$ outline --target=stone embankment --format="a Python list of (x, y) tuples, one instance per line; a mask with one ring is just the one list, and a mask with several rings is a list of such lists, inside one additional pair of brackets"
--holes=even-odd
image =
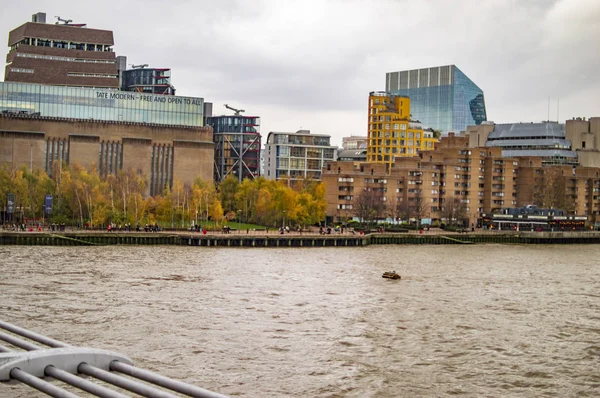
[(486, 243), (507, 244), (600, 244), (600, 232), (515, 232), (471, 233), (457, 234), (440, 231), (436, 233), (375, 233), (363, 235), (349, 233), (328, 235), (308, 234), (265, 234), (255, 233), (251, 234), (241, 233), (226, 234), (216, 233), (201, 234), (188, 232), (172, 233), (168, 232), (150, 233), (124, 232), (116, 233), (94, 232), (67, 232), (55, 233), (35, 232), (0, 232), (0, 245), (43, 245), (66, 246), (127, 245), (166, 245), (220, 247), (338, 247), (395, 244), (468, 244)]

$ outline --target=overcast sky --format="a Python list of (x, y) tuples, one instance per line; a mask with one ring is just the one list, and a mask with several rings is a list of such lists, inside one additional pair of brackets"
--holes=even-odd
[(560, 120), (578, 116), (600, 116), (600, 0), (594, 0), (362, 0), (262, 0), (229, 0), (211, 1), (189, 0), (102, 1), (30, 0), (17, 7), (13, 1), (1, 0), (0, 31), (7, 44), (9, 31), (31, 19), (31, 14), (44, 11), (50, 24), (58, 16), (96, 28), (114, 31), (116, 55), (126, 55), (129, 63), (172, 68), (172, 82), (180, 95), (201, 97), (214, 104), (214, 114), (227, 114), (225, 103), (262, 118), (261, 131), (265, 140), (269, 131), (296, 131), (300, 128), (332, 136), (332, 144), (341, 146), (341, 136), (366, 135), (368, 92), (385, 89), (385, 72), (455, 64), (484, 91), (488, 118), (496, 122), (542, 121), (548, 118), (548, 98), (551, 97), (550, 120), (556, 120), (558, 99)]

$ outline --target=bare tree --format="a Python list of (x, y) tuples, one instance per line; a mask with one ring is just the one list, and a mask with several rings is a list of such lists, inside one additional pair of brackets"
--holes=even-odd
[(446, 221), (447, 225), (463, 224), (465, 218), (467, 213), (466, 206), (460, 199), (461, 198), (453, 197), (447, 199), (442, 209), (442, 216)]
[(546, 167), (542, 169), (543, 171), (543, 175), (541, 179), (539, 179), (535, 187), (534, 194), (534, 204), (542, 208), (555, 209), (561, 209), (571, 213), (575, 210), (575, 201), (572, 194), (567, 192), (567, 177), (563, 175), (563, 170), (555, 167)]
[(395, 211), (395, 216), (403, 220), (409, 219), (411, 215), (410, 208), (408, 200), (403, 200), (403, 198), (399, 198), (396, 202), (395, 207), (396, 213)]
[(365, 188), (356, 199), (354, 206), (357, 216), (364, 222), (370, 222), (378, 218), (381, 218), (385, 212), (386, 207), (381, 194), (377, 191), (372, 189)]
[(429, 203), (426, 202), (423, 196), (422, 188), (416, 188), (414, 192), (415, 196), (409, 198), (410, 203), (409, 206), (411, 216), (415, 218), (417, 223), (417, 229), (419, 226), (419, 224), (423, 218), (429, 214)]

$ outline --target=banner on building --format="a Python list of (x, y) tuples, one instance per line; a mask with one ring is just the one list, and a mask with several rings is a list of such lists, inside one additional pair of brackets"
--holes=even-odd
[(48, 215), (52, 214), (52, 205), (53, 199), (52, 195), (46, 195), (44, 204), (45, 212)]
[(15, 195), (12, 193), (8, 193), (7, 196), (7, 213), (9, 214), (13, 214), (15, 209)]

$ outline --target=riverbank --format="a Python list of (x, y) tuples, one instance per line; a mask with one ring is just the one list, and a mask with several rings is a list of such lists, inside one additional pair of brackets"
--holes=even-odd
[(0, 245), (94, 246), (99, 245), (166, 245), (220, 247), (338, 247), (398, 244), (469, 244), (486, 243), (509, 244), (600, 244), (600, 232), (505, 232), (446, 233), (437, 230), (435, 233), (375, 233), (364, 235), (347, 233), (343, 234), (324, 235), (299, 233), (281, 235), (260, 233), (247, 234), (242, 232), (233, 234), (209, 233), (205, 235), (200, 233), (180, 232), (139, 233), (133, 232), (108, 233), (104, 232), (63, 232), (59, 233), (41, 232), (0, 232)]

